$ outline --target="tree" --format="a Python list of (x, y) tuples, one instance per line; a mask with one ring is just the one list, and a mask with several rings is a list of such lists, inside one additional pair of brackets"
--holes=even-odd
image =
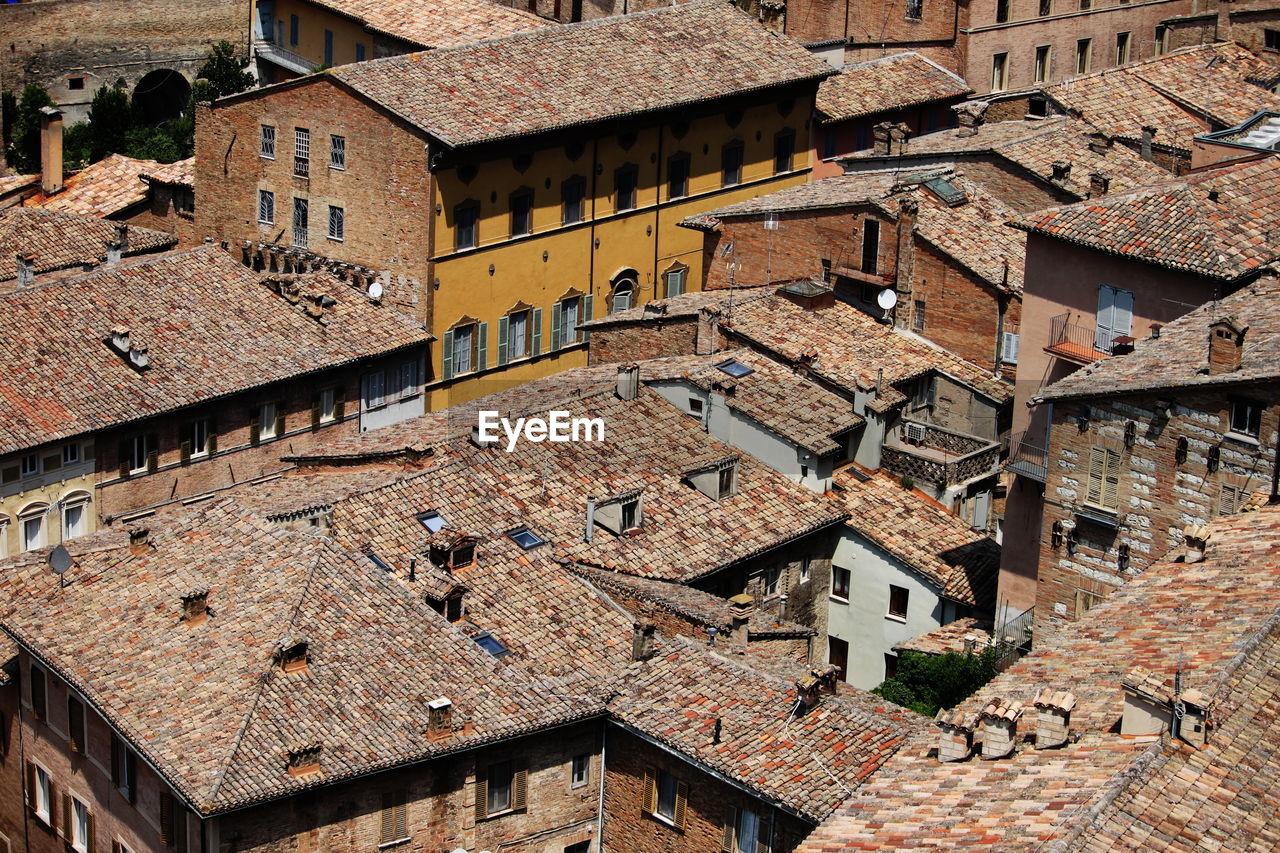
[(954, 707), (982, 687), (996, 675), (997, 654), (994, 648), (988, 648), (977, 654), (950, 652), (940, 655), (934, 655), (904, 651), (899, 656), (895, 676), (881, 683), (872, 692), (891, 702), (929, 716), (935, 716), (940, 709)]
[(10, 144), (6, 151), (8, 162), (19, 174), (33, 174), (41, 171), (40, 152), (41, 107), (56, 105), (46, 89), (40, 86), (32, 84), (25, 87), (18, 103), (14, 120)]
[(135, 125), (134, 117), (128, 93), (124, 89), (104, 86), (95, 93), (88, 112), (90, 159), (95, 162), (113, 153), (123, 153), (128, 135)]
[(243, 70), (249, 62), (237, 54), (234, 46), (230, 41), (222, 40), (214, 44), (208, 57), (197, 73), (197, 78), (208, 80), (213, 98), (223, 97), (244, 91), (253, 86), (255, 82), (253, 75)]

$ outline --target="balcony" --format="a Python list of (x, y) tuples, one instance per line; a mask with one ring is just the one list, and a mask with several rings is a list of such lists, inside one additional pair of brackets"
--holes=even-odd
[(254, 52), (257, 57), (296, 74), (303, 75), (312, 73), (316, 68), (318, 63), (275, 44), (269, 40), (264, 39), (254, 42)]
[(1098, 349), (1098, 334), (1095, 327), (1079, 325), (1069, 322), (1070, 313), (1065, 313), (1051, 318), (1051, 327), (1048, 345), (1044, 348), (1047, 353), (1080, 365), (1087, 365), (1111, 355), (1111, 352)]
[(897, 429), (887, 435), (882, 449), (881, 466), (897, 475), (935, 484), (941, 488), (977, 479), (997, 472), (1000, 454), (1000, 446), (980, 438), (944, 429), (935, 425), (903, 420)]
[(1006, 437), (1004, 450), (1007, 457), (1004, 469), (1011, 473), (1038, 481), (1043, 484), (1047, 481), (1047, 448), (1036, 442), (1028, 440), (1027, 430)]

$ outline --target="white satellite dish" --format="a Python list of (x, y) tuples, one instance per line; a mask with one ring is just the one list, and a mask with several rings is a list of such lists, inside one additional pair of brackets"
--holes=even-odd
[(887, 311), (896, 306), (898, 299), (896, 291), (890, 288), (886, 288), (881, 290), (877, 297), (877, 303), (879, 307)]
[(369, 285), (367, 293), (368, 297), (373, 300), (376, 300), (381, 298), (383, 294), (383, 288), (380, 282), (374, 281)]

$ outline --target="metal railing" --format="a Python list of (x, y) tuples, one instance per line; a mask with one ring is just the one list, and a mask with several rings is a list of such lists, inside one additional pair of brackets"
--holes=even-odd
[(1045, 483), (1047, 479), (1048, 453), (1046, 448), (1037, 441), (1027, 440), (1029, 431), (1025, 430), (1007, 437), (1004, 442), (1004, 452), (1007, 457), (1005, 468), (1009, 472)]
[[(944, 486), (975, 479), (997, 469), (1000, 456), (1000, 446), (981, 438), (945, 429), (932, 424), (920, 424), (904, 420), (897, 429), (891, 430), (881, 449), (881, 466), (896, 474)], [(900, 435), (911, 424), (923, 433), (918, 443), (907, 443)]]
[(1097, 328), (1070, 322), (1070, 312), (1051, 318), (1051, 326), (1048, 344), (1045, 348), (1047, 352), (1078, 363), (1087, 364), (1109, 356), (1110, 352), (1097, 349)]

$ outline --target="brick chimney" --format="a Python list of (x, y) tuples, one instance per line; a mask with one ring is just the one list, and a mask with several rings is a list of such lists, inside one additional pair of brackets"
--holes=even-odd
[(452, 702), (448, 697), (442, 696), (428, 702), (428, 724), (426, 734), (428, 741), (438, 741), (448, 739), (452, 733)]
[(1070, 714), (1076, 703), (1076, 697), (1068, 691), (1055, 691), (1046, 687), (1038, 691), (1032, 703), (1037, 711), (1037, 721), (1035, 749), (1043, 749), (1061, 746), (1067, 742), (1069, 736)]
[(634, 621), (633, 626), (633, 636), (631, 661), (643, 661), (651, 657), (654, 651), (655, 625), (648, 621)]
[(150, 546), (149, 528), (144, 527), (137, 527), (129, 529), (129, 553), (135, 555), (141, 554), (147, 552)]
[(209, 591), (204, 589), (194, 591), (182, 597), (182, 621), (189, 625), (197, 625), (206, 621), (208, 614), (208, 597)]
[(894, 316), (898, 328), (910, 328), (913, 321), (914, 306), (912, 298), (915, 254), (915, 236), (918, 210), (918, 201), (915, 197), (905, 196), (899, 199), (896, 229), (897, 253), (894, 287), (899, 296), (897, 310)]
[(878, 155), (887, 155), (892, 153), (891, 146), (892, 124), (888, 122), (882, 122), (873, 126), (872, 130), (873, 138), (873, 152)]
[(1205, 558), (1208, 544), (1211, 538), (1211, 531), (1206, 525), (1187, 525), (1183, 530), (1185, 550), (1184, 562), (1189, 564), (1202, 562)]
[(896, 122), (890, 128), (890, 136), (894, 147), (899, 154), (905, 153), (908, 140), (910, 136), (910, 130), (909, 126), (902, 122)]
[(719, 327), (721, 315), (716, 311), (704, 308), (699, 311), (695, 345), (695, 355), (706, 355), (716, 352), (720, 347), (720, 334)]
[(1096, 171), (1089, 174), (1090, 182), (1090, 198), (1096, 198), (1104, 196), (1108, 193), (1111, 180), (1110, 174)]
[(1063, 160), (1057, 160), (1052, 163), (1052, 170), (1050, 180), (1054, 183), (1060, 185), (1066, 182), (1070, 174), (1072, 166), (1071, 162)]
[(17, 288), (29, 287), (34, 283), (35, 273), (35, 261), (36, 257), (33, 253), (25, 252), (20, 252), (16, 255), (17, 275)]
[(940, 762), (962, 761), (968, 758), (972, 750), (973, 734), (978, 722), (978, 714), (965, 714), (957, 708), (950, 711), (940, 710), (934, 722), (941, 729), (938, 744), (938, 758)]
[(967, 101), (951, 107), (956, 114), (958, 123), (957, 137), (971, 137), (978, 134), (980, 126), (985, 122), (985, 113), (990, 105), (986, 101)]
[(322, 746), (318, 741), (295, 744), (287, 750), (286, 761), (286, 767), (288, 774), (292, 777), (306, 776), (322, 772), (320, 761)]
[(1240, 323), (1235, 317), (1226, 317), (1218, 320), (1210, 325), (1208, 364), (1209, 374), (1215, 375), (1237, 371), (1241, 366), (1244, 338), (1249, 326)]
[(1110, 151), (1112, 143), (1109, 137), (1099, 132), (1089, 134), (1088, 148), (1095, 154), (1105, 155)]
[(44, 194), (51, 195), (63, 190), (63, 125), (62, 112), (55, 107), (40, 107), (40, 133), (41, 189)]
[(1232, 5), (1231, 0), (1218, 0), (1217, 8), (1215, 41), (1232, 41), (1232, 28), (1231, 17)]
[(744, 593), (729, 598), (729, 614), (731, 634), (731, 644), (736, 652), (744, 652), (748, 641), (750, 619), (754, 611), (754, 598)]
[(981, 710), (980, 717), (984, 725), (982, 748), (982, 759), (992, 759), (1006, 757), (1015, 750), (1017, 734), (1017, 722), (1023, 711), (1023, 703), (1016, 700), (1009, 700), (996, 697)]

